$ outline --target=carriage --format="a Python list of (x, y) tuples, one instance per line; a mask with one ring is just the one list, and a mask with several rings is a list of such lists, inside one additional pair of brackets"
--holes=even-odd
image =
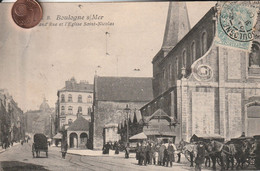
[[(194, 134), (190, 139), (190, 141), (191, 145), (190, 143), (183, 151), (183, 155), (184, 154), (186, 159), (190, 162), (191, 162), (190, 153), (192, 151), (194, 151), (195, 144), (199, 142), (200, 141), (205, 142), (203, 143), (208, 143), (212, 140), (217, 141), (223, 143), (225, 139), (219, 135), (215, 134)], [(195, 156), (193, 159), (194, 162), (195, 158)]]
[(32, 152), (33, 158), (35, 157), (35, 153), (36, 153), (36, 157), (39, 157), (40, 156), (40, 152), (42, 151), (46, 153), (46, 157), (48, 157), (48, 145), (47, 138), (44, 134), (38, 133), (34, 135), (34, 142), (32, 146)]

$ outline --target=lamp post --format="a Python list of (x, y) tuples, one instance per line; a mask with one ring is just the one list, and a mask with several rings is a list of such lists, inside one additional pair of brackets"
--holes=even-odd
[(127, 104), (125, 109), (123, 110), (126, 112), (127, 116), (127, 147), (129, 143), (129, 122), (128, 124), (129, 120), (129, 113), (131, 109), (127, 106), (129, 105)]

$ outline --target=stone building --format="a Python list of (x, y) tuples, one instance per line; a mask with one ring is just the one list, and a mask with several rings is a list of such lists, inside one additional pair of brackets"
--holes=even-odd
[(66, 128), (77, 119), (78, 116), (83, 116), (85, 119), (90, 120), (92, 108), (93, 100), (93, 84), (89, 84), (89, 83), (85, 81), (80, 81), (78, 84), (73, 76), (71, 79), (65, 82), (65, 87), (62, 89), (58, 90), (57, 94), (58, 98), (56, 105), (56, 126), (58, 130), (55, 131), (58, 132), (63, 126)]
[[(93, 148), (97, 149), (101, 149), (106, 138), (104, 131), (105, 126), (117, 124), (127, 117), (125, 110), (127, 104), (130, 107), (129, 116), (136, 110), (137, 110), (153, 98), (152, 93), (152, 78), (136, 77), (105, 77), (95, 76), (94, 81), (94, 93), (93, 112), (91, 118), (91, 124), (90, 133), (91, 139), (93, 143)], [(109, 129), (112, 130), (111, 134), (117, 134), (117, 129)]]
[[(252, 52), (217, 45), (215, 41), (216, 37), (216, 29), (218, 21), (219, 8), (213, 7), (207, 12), (195, 26), (191, 30), (188, 18), (187, 8), (184, 2), (170, 2), (163, 43), (161, 48), (153, 59), (153, 91), (154, 99), (145, 105), (140, 109), (143, 116), (150, 116), (159, 109), (163, 110), (167, 115), (174, 118), (177, 122), (174, 131), (177, 143), (182, 138), (188, 141), (193, 134), (217, 134), (227, 139), (240, 136), (243, 131), (248, 137), (260, 133), (260, 69), (259, 65), (260, 57), (260, 38), (253, 39)], [(260, 15), (256, 27), (257, 33), (260, 25)], [(257, 58), (253, 64), (250, 60), (250, 56)]]
[(89, 137), (89, 125), (90, 125), (88, 120), (86, 120), (83, 116), (79, 116), (67, 129), (67, 141), (70, 149), (71, 148), (86, 148), (87, 146), (88, 141)]
[(2, 89), (1, 91), (0, 89), (0, 140), (2, 143), (4, 139), (8, 140), (9, 142), (12, 141), (18, 141), (25, 138), (25, 126), (26, 125), (25, 121), (25, 117), (22, 110), (18, 107), (18, 105), (14, 100), (12, 96), (10, 95), (6, 89)]

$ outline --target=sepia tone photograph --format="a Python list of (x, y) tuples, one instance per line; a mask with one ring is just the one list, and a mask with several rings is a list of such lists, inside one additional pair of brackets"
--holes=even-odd
[(100, 1), (78, 2), (47, 0), (3, 0), (0, 4), (0, 171), (51, 171), (62, 170), (67, 171), (82, 170), (101, 171), (164, 170), (189, 171), (212, 170), (260, 170), (260, 10), (260, 3), (256, 1), (186, 1), (138, 2)]

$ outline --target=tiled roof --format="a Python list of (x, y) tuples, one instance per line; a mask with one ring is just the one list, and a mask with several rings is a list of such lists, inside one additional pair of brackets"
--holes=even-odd
[(71, 124), (73, 125), (71, 125), (66, 129), (69, 131), (89, 131), (89, 121), (87, 121), (84, 117), (80, 116)]
[(148, 77), (95, 77), (95, 100), (100, 101), (121, 101), (142, 102), (147, 102), (153, 99), (152, 80), (152, 78)]

